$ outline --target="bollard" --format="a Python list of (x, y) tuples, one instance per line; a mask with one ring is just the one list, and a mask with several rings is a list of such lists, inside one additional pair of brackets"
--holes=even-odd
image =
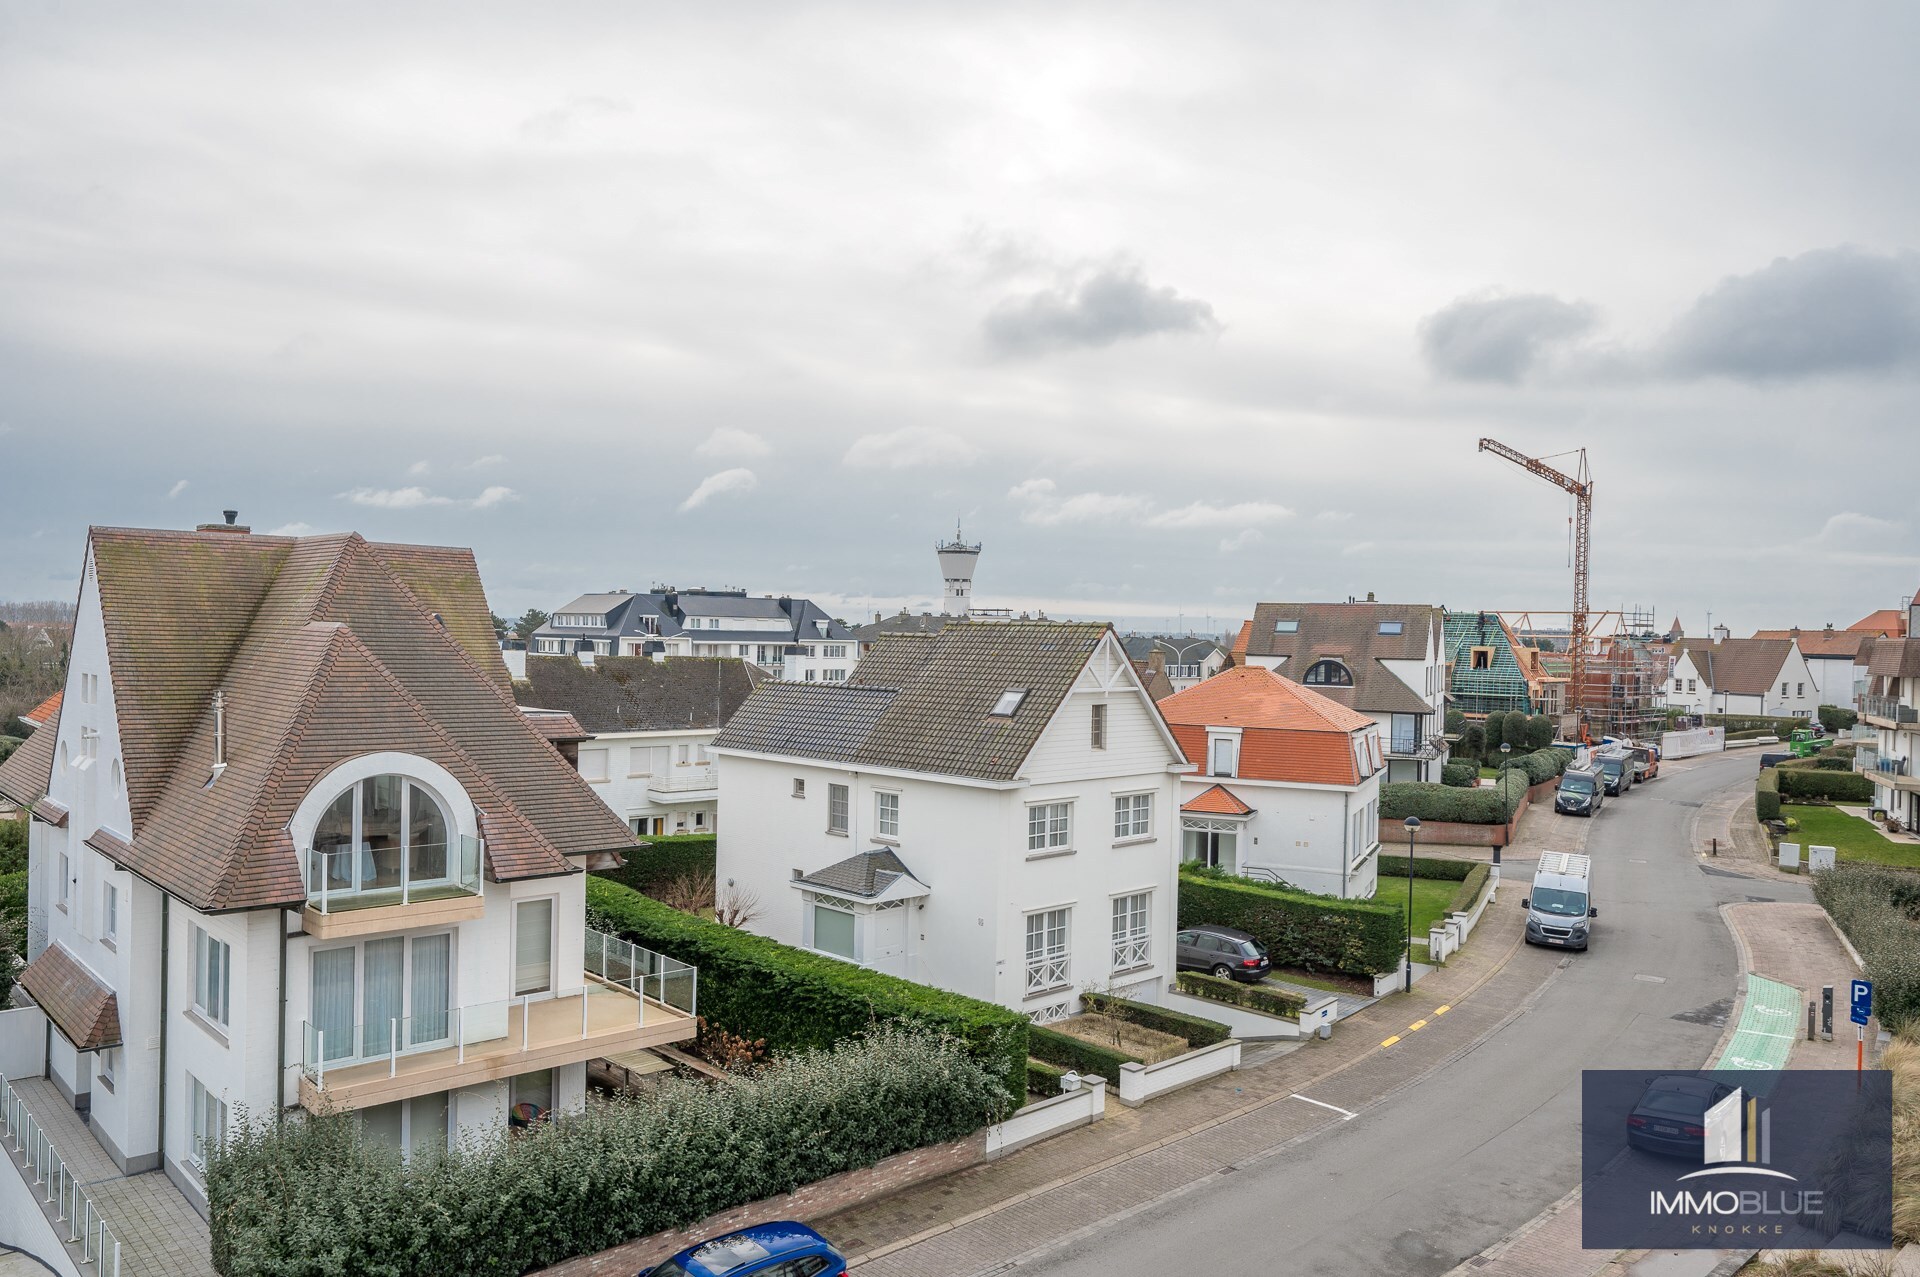
[(1833, 1002), (1834, 988), (1830, 984), (1822, 988), (1821, 1031), (1821, 1039), (1827, 1041), (1831, 1041), (1833, 1036)]
[(1717, 842), (1718, 844), (1717, 836), (1712, 838), (1711, 845), (1711, 855), (1717, 858), (1718, 853)]
[(1816, 1004), (1810, 999), (1807, 1004), (1807, 1021), (1806, 1040), (1810, 1042), (1814, 1041), (1816, 1037)]

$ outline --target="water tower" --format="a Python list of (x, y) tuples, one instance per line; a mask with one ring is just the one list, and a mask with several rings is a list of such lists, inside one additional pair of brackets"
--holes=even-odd
[(965, 544), (957, 524), (955, 537), (950, 541), (937, 544), (936, 549), (944, 582), (944, 594), (941, 610), (944, 615), (965, 616), (970, 612), (972, 579), (981, 549), (980, 543)]

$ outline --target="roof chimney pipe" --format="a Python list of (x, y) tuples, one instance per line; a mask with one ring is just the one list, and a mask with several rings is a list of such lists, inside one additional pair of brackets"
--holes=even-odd
[(238, 511), (234, 509), (227, 509), (222, 511), (225, 524), (229, 526), (233, 526), (237, 524)]

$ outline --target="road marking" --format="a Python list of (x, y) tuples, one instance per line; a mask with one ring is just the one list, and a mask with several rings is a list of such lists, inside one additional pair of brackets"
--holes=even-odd
[(1637, 974), (1633, 977), (1636, 981), (1654, 984), (1663, 984), (1667, 982), (1666, 978), (1647, 974)]
[(1359, 1115), (1355, 1112), (1295, 1093), (1289, 1097), (1332, 1111), (1342, 1115), (1343, 1120), (1352, 1120)]
[(1402, 1039), (1400, 1035), (1394, 1035), (1384, 1040), (1381, 1044), (1383, 1048), (1390, 1047)]
[(1435, 1017), (1442, 1016), (1452, 1009), (1450, 1004), (1437, 1007), (1433, 1014)]
[(1426, 1026), (1428, 1022), (1425, 1018), (1415, 1022), (1409, 1026), (1409, 1032), (1415, 1032)]

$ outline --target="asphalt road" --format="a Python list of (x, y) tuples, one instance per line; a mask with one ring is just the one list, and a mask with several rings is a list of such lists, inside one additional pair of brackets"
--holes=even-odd
[[(1530, 1009), (1468, 1054), (1285, 1154), (1255, 1162), (1209, 1191), (1177, 1197), (1022, 1264), (1021, 1270), (1056, 1277), (1157, 1277), (1169, 1273), (1440, 1274), (1497, 1241), (1566, 1194), (1579, 1179), (1579, 1089), (1581, 1068), (1700, 1067), (1718, 1039), (1735, 990), (1737, 954), (1716, 907), (1727, 900), (1810, 898), (1803, 885), (1752, 880), (1703, 870), (1688, 840), (1699, 803), (1730, 784), (1749, 782), (1756, 760), (1739, 754), (1677, 768), (1605, 807), (1589, 834), (1599, 918), (1593, 945), (1584, 955), (1525, 948), (1512, 961), (1532, 965), (1549, 984)], [(1513, 864), (1507, 882), (1524, 881), (1532, 866)]]

